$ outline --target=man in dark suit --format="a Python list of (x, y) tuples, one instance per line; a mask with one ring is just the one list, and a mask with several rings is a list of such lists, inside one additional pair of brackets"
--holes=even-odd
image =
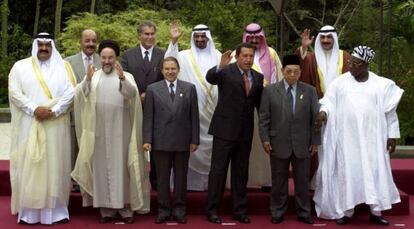
[[(143, 21), (138, 26), (137, 30), (140, 43), (139, 47), (132, 48), (124, 52), (122, 56), (121, 65), (124, 71), (131, 73), (133, 75), (139, 91), (142, 103), (145, 110), (144, 99), (148, 85), (163, 79), (160, 69), (160, 64), (164, 57), (165, 51), (162, 50), (154, 46), (156, 37), (156, 25), (151, 21)], [(151, 166), (150, 179), (152, 188), (155, 189), (156, 185), (156, 171), (152, 156), (151, 154)]]
[(247, 43), (241, 43), (236, 50), (236, 63), (229, 64), (231, 57), (231, 51), (228, 51), (222, 55), (220, 65), (209, 70), (206, 76), (206, 80), (213, 85), (218, 85), (219, 95), (218, 103), (213, 115), (209, 130), (209, 134), (213, 135), (213, 145), (211, 167), (209, 175), (207, 213), (208, 220), (213, 223), (221, 223), (222, 221), (218, 215), (218, 211), (222, 198), (225, 186), (227, 171), (230, 160), (232, 164), (231, 169), (232, 213), (234, 219), (242, 223), (250, 223), (250, 219), (247, 215), (247, 198), (246, 187), (248, 179), (248, 170), (253, 131), (254, 113), (254, 108), (260, 106), (260, 100), (263, 88), (263, 75), (253, 70), (252, 67), (254, 59), (254, 46)]
[(288, 55), (283, 58), (283, 65), (282, 72), (284, 76), (283, 80), (265, 88), (262, 97), (259, 115), (259, 130), (265, 152), (270, 155), (272, 177), (271, 198), (271, 205), (272, 223), (277, 224), (281, 223), (288, 206), (288, 184), (289, 166), (291, 162), (294, 176), (296, 208), (298, 220), (311, 225), (314, 222), (311, 216), (310, 201), (308, 190), (309, 190), (309, 176), (310, 156), (317, 152), (317, 147), (320, 143), (320, 135), (313, 126), (315, 122), (319, 109), (319, 105), (316, 91), (314, 87), (299, 81), (301, 73), (299, 56), (294, 55)]
[[(158, 210), (158, 215), (155, 221), (158, 224), (166, 222), (171, 217), (179, 223), (186, 224), (186, 203), (185, 196), (187, 185), (187, 176), (189, 156), (190, 152), (194, 152), (199, 144), (199, 120), (198, 103), (196, 89), (193, 84), (183, 81), (177, 79), (179, 68), (178, 60), (173, 57), (167, 57), (162, 63), (162, 72), (165, 80), (154, 83), (148, 87), (147, 94), (145, 98), (143, 126), (143, 134), (144, 150), (150, 151), (153, 156), (157, 172)], [(174, 195), (172, 208), (169, 201), (170, 193), (170, 178), (171, 168), (173, 168), (174, 178)]]
[(138, 36), (140, 43), (139, 47), (132, 48), (123, 53), (121, 63), (123, 70), (128, 72), (133, 75), (138, 87), (141, 96), (141, 100), (143, 101), (146, 93), (147, 86), (155, 82), (159, 81), (163, 79), (162, 75), (160, 71), (160, 64), (166, 52), (154, 46), (155, 42), (156, 34), (156, 27), (154, 23), (150, 21), (144, 21), (137, 27)]

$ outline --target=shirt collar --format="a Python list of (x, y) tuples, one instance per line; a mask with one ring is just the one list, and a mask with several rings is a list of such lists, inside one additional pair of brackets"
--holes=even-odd
[[(83, 62), (87, 56), (88, 57), (88, 55), (86, 55), (82, 50), (81, 53)], [(94, 55), (93, 54), (89, 57), (91, 58), (91, 62), (93, 62), (94, 58), (93, 59)]]
[(145, 55), (145, 51), (147, 51), (150, 53), (147, 55), (151, 56), (152, 54), (152, 53), (154, 46), (151, 46), (149, 49), (145, 49), (142, 45), (141, 43), (140, 45), (141, 51), (143, 58)]
[[(289, 86), (288, 82), (284, 79), (283, 80), (285, 90), (288, 90)], [(297, 83), (298, 82), (294, 83), (295, 84), (291, 85), (292, 86), (292, 90), (296, 91)]]
[[(239, 69), (240, 75), (243, 75), (244, 74), (244, 70), (241, 69), (237, 63), (236, 64), (237, 68)], [(249, 78), (251, 75), (251, 70), (250, 69), (247, 73)]]
[[(170, 86), (171, 82), (165, 79), (165, 83), (166, 81), (168, 88)], [(175, 88), (177, 85), (177, 79), (172, 82), (174, 85)]]

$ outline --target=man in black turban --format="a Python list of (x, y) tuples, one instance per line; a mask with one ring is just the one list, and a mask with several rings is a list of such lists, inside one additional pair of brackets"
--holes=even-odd
[(314, 130), (313, 125), (319, 110), (316, 88), (300, 81), (298, 81), (301, 75), (300, 60), (298, 56), (294, 55), (288, 55), (283, 58), (283, 65), (282, 72), (284, 76), (283, 80), (268, 86), (264, 89), (261, 102), (259, 116), (259, 131), (265, 152), (270, 155), (272, 179), (271, 196), (271, 223), (278, 224), (282, 222), (288, 206), (288, 185), (289, 165), (292, 164), (294, 177), (296, 210), (299, 221), (310, 225), (314, 222), (311, 216), (311, 210), (310, 201), (308, 193), (309, 187), (309, 176), (310, 156), (317, 152), (317, 147), (320, 143), (320, 134)]
[(119, 214), (125, 223), (134, 223), (133, 212), (144, 213), (149, 212), (149, 191), (148, 176), (145, 170), (145, 161), (142, 146), (142, 135), (141, 131), (142, 119), (142, 109), (137, 86), (132, 75), (124, 71), (117, 60), (120, 50), (118, 43), (110, 40), (104, 40), (100, 44), (98, 49), (101, 61), (102, 69), (95, 72), (93, 65), (89, 65), (85, 79), (77, 86), (75, 98), (75, 117), (77, 133), (80, 144), (79, 155), (72, 176), (84, 191), (82, 194), (84, 206), (91, 205), (96, 208), (100, 208), (101, 218), (100, 223), (110, 222)]

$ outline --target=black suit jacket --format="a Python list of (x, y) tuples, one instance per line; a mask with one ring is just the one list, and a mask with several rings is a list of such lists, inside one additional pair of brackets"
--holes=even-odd
[(177, 80), (177, 86), (174, 101), (172, 101), (169, 93), (169, 89), (165, 81), (163, 80), (149, 86), (145, 97), (143, 125), (143, 143), (152, 143), (152, 149), (159, 151), (188, 151), (191, 144), (199, 144), (199, 130), (200, 126), (199, 121), (198, 102), (196, 90), (194, 85), (185, 81)]
[(217, 71), (217, 67), (214, 67), (207, 72), (206, 79), (209, 83), (218, 86), (219, 94), (218, 102), (212, 118), (209, 130), (209, 134), (226, 140), (235, 141), (247, 137), (251, 139), (253, 133), (254, 111), (255, 107), (259, 108), (261, 96), (263, 89), (263, 75), (252, 69), (251, 70), (253, 77), (253, 82), (248, 96), (246, 96), (244, 82), (239, 69), (235, 62)]
[(128, 72), (133, 75), (139, 90), (139, 94), (146, 92), (147, 86), (155, 82), (159, 81), (163, 79), (160, 69), (160, 64), (164, 57), (165, 51), (155, 47), (154, 46), (150, 62), (151, 66), (149, 69), (146, 69), (144, 63), (140, 46), (133, 48), (129, 49), (123, 53), (121, 63), (123, 70)]

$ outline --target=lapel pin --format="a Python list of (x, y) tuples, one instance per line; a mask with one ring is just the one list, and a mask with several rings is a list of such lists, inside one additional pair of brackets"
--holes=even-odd
[(184, 94), (180, 93), (179, 96), (182, 97), (183, 95)]
[(300, 97), (301, 101), (303, 98), (303, 94), (301, 94)]

